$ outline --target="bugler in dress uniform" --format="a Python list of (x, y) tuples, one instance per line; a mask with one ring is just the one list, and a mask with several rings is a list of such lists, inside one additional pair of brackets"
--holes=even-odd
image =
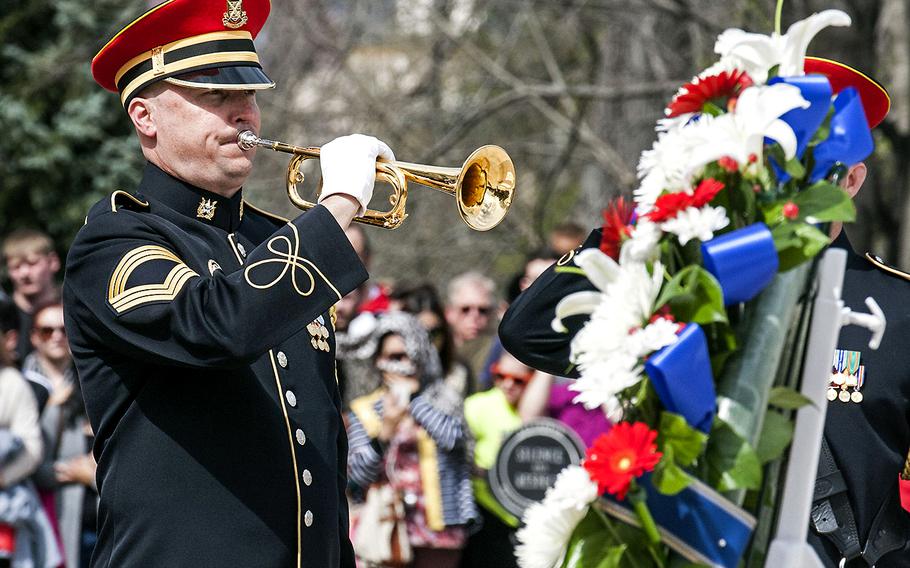
[[(99, 535), (93, 566), (296, 567), (354, 567), (345, 495), (347, 446), (335, 376), (334, 333), (324, 323), (332, 305), (368, 277), (333, 213), (322, 205), (288, 222), (244, 203), (241, 189), (229, 197), (193, 186), (149, 162), (136, 192), (116, 191), (91, 210), (69, 253), (64, 290), (67, 329), (94, 432), (99, 492)], [(119, 92), (125, 107), (148, 86), (163, 80), (184, 88), (249, 91), (274, 86), (260, 67), (253, 43), (269, 12), (269, 0), (171, 0), (152, 9), (124, 29), (97, 54), (92, 67), (95, 78), (105, 88)]]
[[(898, 478), (910, 449), (910, 350), (904, 345), (910, 333), (910, 275), (889, 267), (872, 255), (855, 255), (843, 234), (831, 245), (847, 249), (849, 254), (843, 293), (845, 304), (856, 311), (864, 306), (865, 297), (873, 296), (886, 314), (889, 328), (878, 351), (867, 350), (868, 332), (853, 326), (844, 328), (840, 336), (838, 355), (833, 363), (825, 435), (834, 466), (831, 470), (820, 469), (832, 491), (816, 501), (816, 507), (829, 497), (835, 504), (832, 517), (817, 516), (828, 521), (829, 536), (843, 539), (853, 560), (841, 566), (910, 567), (910, 517), (900, 509)], [(505, 348), (526, 364), (549, 373), (566, 376), (578, 376), (569, 361), (571, 339), (581, 328), (586, 318), (579, 316), (563, 320), (570, 333), (560, 335), (549, 326), (558, 301), (571, 293), (596, 289), (586, 277), (568, 272), (556, 272), (557, 267), (571, 263), (576, 251), (572, 251), (546, 271), (509, 307), (498, 330)], [(826, 74), (835, 93), (848, 86), (857, 87), (871, 128), (882, 122), (891, 105), (886, 91), (870, 78), (843, 64), (829, 60), (806, 57), (806, 72)], [(845, 555), (829, 538), (812, 532), (809, 537), (826, 566), (836, 566)], [(598, 247), (602, 237), (600, 229), (594, 231), (580, 248)], [(851, 530), (838, 503), (846, 503), (854, 519)]]

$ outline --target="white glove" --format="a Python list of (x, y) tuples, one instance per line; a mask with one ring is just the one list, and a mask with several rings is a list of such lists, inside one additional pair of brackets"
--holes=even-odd
[(353, 134), (337, 138), (321, 147), (320, 158), (323, 186), (318, 200), (320, 203), (331, 195), (340, 194), (348, 195), (359, 201), (360, 207), (357, 216), (363, 215), (372, 196), (376, 174), (376, 158), (380, 157), (394, 162), (394, 154), (386, 144), (376, 138), (360, 134)]

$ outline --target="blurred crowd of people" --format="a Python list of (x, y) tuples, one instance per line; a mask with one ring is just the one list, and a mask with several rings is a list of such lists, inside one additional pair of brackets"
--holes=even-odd
[[(601, 412), (589, 412), (575, 403), (565, 380), (532, 370), (505, 351), (496, 334), (497, 321), (513, 299), (555, 261), (584, 241), (585, 229), (567, 223), (552, 231), (548, 247), (528, 256), (523, 267), (500, 292), (489, 276), (473, 271), (454, 276), (441, 291), (428, 282), (368, 281), (335, 305), (337, 374), (349, 444), (348, 472), (352, 540), (361, 566), (467, 567), (516, 566), (512, 551), (518, 520), (497, 504), (485, 480), (504, 438), (524, 423), (544, 415), (560, 419), (575, 429), (586, 441), (609, 427)], [(26, 229), (14, 231), (3, 240), (2, 253), (10, 287), (0, 300), (0, 567), (69, 568), (87, 567), (94, 543), (97, 505), (92, 436), (67, 340), (58, 282), (61, 263), (51, 239), (41, 231)], [(348, 235), (367, 268), (371, 265), (369, 238), (360, 226), (351, 225)]]

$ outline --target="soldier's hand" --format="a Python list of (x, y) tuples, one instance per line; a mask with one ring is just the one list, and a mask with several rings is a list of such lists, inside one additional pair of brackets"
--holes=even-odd
[(390, 161), (395, 159), (392, 151), (385, 143), (373, 137), (360, 134), (354, 134), (338, 138), (321, 147), (320, 157), (323, 185), (319, 199), (320, 203), (331, 196), (340, 194), (352, 197), (359, 203), (360, 208), (357, 214), (361, 216), (366, 209), (372, 196), (376, 174), (375, 170), (377, 156)]

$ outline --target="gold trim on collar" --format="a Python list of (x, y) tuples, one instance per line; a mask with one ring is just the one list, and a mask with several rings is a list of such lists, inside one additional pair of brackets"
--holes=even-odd
[(291, 222), (290, 220), (283, 217), (260, 208), (255, 206), (246, 200), (242, 200), (247, 208), (262, 216), (266, 217), (272, 220), (277, 221), (283, 224)]
[(112, 212), (117, 213), (117, 202), (119, 198), (126, 198), (138, 205), (144, 208), (149, 208), (149, 203), (141, 200), (126, 191), (118, 190), (112, 193), (110, 197), (111, 208)]
[(898, 269), (885, 264), (881, 258), (868, 252), (865, 253), (865, 257), (872, 265), (881, 270), (899, 278), (910, 281), (910, 274), (909, 274)]

